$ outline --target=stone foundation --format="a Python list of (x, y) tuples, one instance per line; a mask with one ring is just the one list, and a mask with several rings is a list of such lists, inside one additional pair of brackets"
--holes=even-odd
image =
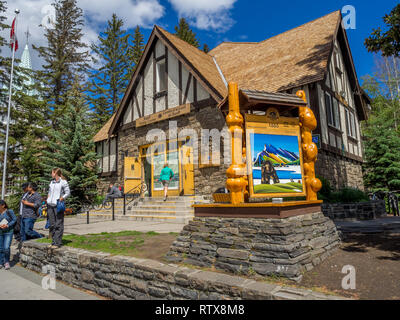
[(360, 162), (332, 153), (322, 150), (318, 150), (318, 156), (317, 161), (315, 165), (316, 175), (320, 177), (323, 177), (329, 181), (334, 189), (338, 189), (344, 187), (351, 187), (359, 189), (364, 191), (364, 184), (363, 179), (362, 166)]
[(337, 300), (342, 298), (308, 290), (288, 287), (256, 281), (240, 277), (207, 271), (197, 270), (171, 264), (165, 264), (157, 261), (124, 256), (114, 256), (108, 253), (89, 251), (68, 247), (64, 247), (54, 250), (48, 248), (48, 244), (34, 241), (24, 241), (20, 256), (20, 261), (23, 267), (41, 273), (42, 267), (50, 265), (54, 267), (56, 278), (74, 286), (92, 291), (107, 298), (122, 300), (132, 299), (141, 300), (231, 300), (272, 300)]
[(325, 216), (335, 220), (371, 220), (386, 216), (386, 208), (384, 200), (379, 200), (375, 201), (372, 201), (356, 203), (326, 203), (322, 204), (322, 210)]
[(169, 261), (180, 262), (203, 267), (213, 267), (217, 269), (240, 274), (257, 274), (262, 276), (277, 275), (300, 281), (303, 271), (309, 271), (332, 253), (340, 244), (339, 235), (333, 222), (321, 213), (314, 213), (283, 219), (229, 218), (196, 218), (184, 227), (180, 235), (171, 247), (166, 257)]

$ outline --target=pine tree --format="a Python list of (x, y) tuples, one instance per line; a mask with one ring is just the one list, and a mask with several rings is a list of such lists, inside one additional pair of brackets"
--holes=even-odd
[(132, 70), (128, 75), (128, 81), (130, 80), (134, 71), (135, 71), (138, 64), (143, 54), (144, 48), (144, 39), (143, 35), (140, 30), (139, 26), (137, 26), (134, 32), (132, 44), (130, 52), (130, 56), (132, 63), (133, 61), (133, 66)]
[(181, 39), (198, 48), (201, 46), (196, 38), (196, 35), (190, 28), (188, 24), (184, 18), (180, 18), (178, 26), (175, 26), (175, 35), (176, 35)]
[(123, 28), (123, 21), (113, 14), (111, 20), (109, 20), (105, 32), (99, 35), (99, 45), (92, 45), (93, 52), (98, 56), (99, 62), (102, 66), (97, 70), (91, 70), (89, 94), (90, 92), (89, 100), (94, 111), (94, 122), (97, 130), (103, 125), (116, 110), (125, 91), (129, 80), (127, 76), (132, 68), (130, 60), (128, 39), (129, 35)]
[(386, 14), (383, 19), (388, 29), (386, 32), (382, 32), (381, 28), (374, 29), (370, 37), (365, 40), (365, 45), (370, 52), (381, 52), (383, 56), (393, 56), (400, 57), (400, 4), (398, 4), (391, 12), (390, 14)]
[(42, 181), (48, 183), (51, 177), (49, 176), (52, 168), (59, 167), (68, 181), (71, 191), (71, 196), (68, 201), (68, 205), (74, 208), (78, 207), (83, 203), (93, 200), (97, 193), (95, 189), (96, 187), (98, 170), (96, 165), (97, 157), (92, 139), (94, 132), (88, 117), (88, 107), (84, 100), (81, 87), (76, 83), (72, 89), (68, 93), (66, 101), (65, 111), (60, 118), (58, 130), (51, 129), (49, 133), (50, 139), (47, 150), (43, 151), (42, 163), (44, 170), (48, 175), (48, 179), (42, 179)]
[(206, 53), (208, 53), (210, 50), (207, 44), (204, 44), (203, 47), (203, 51)]
[(43, 71), (40, 72), (40, 76), (43, 83), (42, 95), (49, 105), (49, 118), (54, 129), (58, 124), (58, 118), (63, 114), (67, 92), (71, 89), (74, 79), (78, 75), (82, 81), (89, 66), (89, 53), (87, 45), (82, 42), (83, 33), (82, 28), (84, 23), (83, 16), (83, 11), (77, 5), (76, 0), (57, 0), (52, 4), (55, 8), (56, 15), (55, 17), (54, 28), (47, 28), (45, 32), (47, 43), (46, 47), (33, 47), (38, 51), (39, 55), (44, 60)]
[[(7, 8), (6, 5), (6, 1), (0, 1), (0, 53), (1, 53), (1, 49), (6, 43), (6, 39), (3, 37), (1, 35), (3, 32), (3, 30), (9, 28), (9, 26), (3, 22), (7, 19), (4, 15), (4, 14)], [(4, 62), (5, 58), (1, 55), (0, 56), (0, 80), (3, 84), (4, 75), (5, 77)]]
[[(365, 140), (365, 149), (364, 180), (367, 187), (371, 189), (400, 190), (400, 136), (399, 131), (395, 130), (393, 126), (393, 119), (390, 115), (390, 109), (380, 114), (371, 115), (363, 132)], [(379, 99), (373, 104), (382, 103), (383, 99)]]

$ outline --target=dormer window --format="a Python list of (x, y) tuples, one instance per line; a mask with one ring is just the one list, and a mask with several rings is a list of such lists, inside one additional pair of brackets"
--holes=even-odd
[(166, 85), (166, 59), (161, 59), (163, 60), (158, 61), (156, 65), (156, 92), (159, 93), (167, 90)]

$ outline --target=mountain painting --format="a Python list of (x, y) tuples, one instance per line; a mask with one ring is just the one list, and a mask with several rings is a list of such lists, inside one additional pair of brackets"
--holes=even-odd
[(280, 135), (264, 134), (250, 133), (252, 168), (252, 178), (254, 194), (287, 193), (292, 193), (294, 194), (303, 192), (303, 183), (301, 166), (299, 148), (298, 136)]

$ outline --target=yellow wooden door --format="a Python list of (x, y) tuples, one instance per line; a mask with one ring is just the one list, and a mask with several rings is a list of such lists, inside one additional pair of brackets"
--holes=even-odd
[(136, 157), (125, 157), (124, 162), (124, 192), (127, 193), (134, 193), (133, 189), (137, 187), (141, 184), (141, 165), (139, 159)]
[(181, 149), (182, 173), (181, 171), (182, 176), (183, 186), (184, 195), (194, 195), (194, 172), (193, 155), (193, 151), (192, 147), (184, 146), (182, 146)]

